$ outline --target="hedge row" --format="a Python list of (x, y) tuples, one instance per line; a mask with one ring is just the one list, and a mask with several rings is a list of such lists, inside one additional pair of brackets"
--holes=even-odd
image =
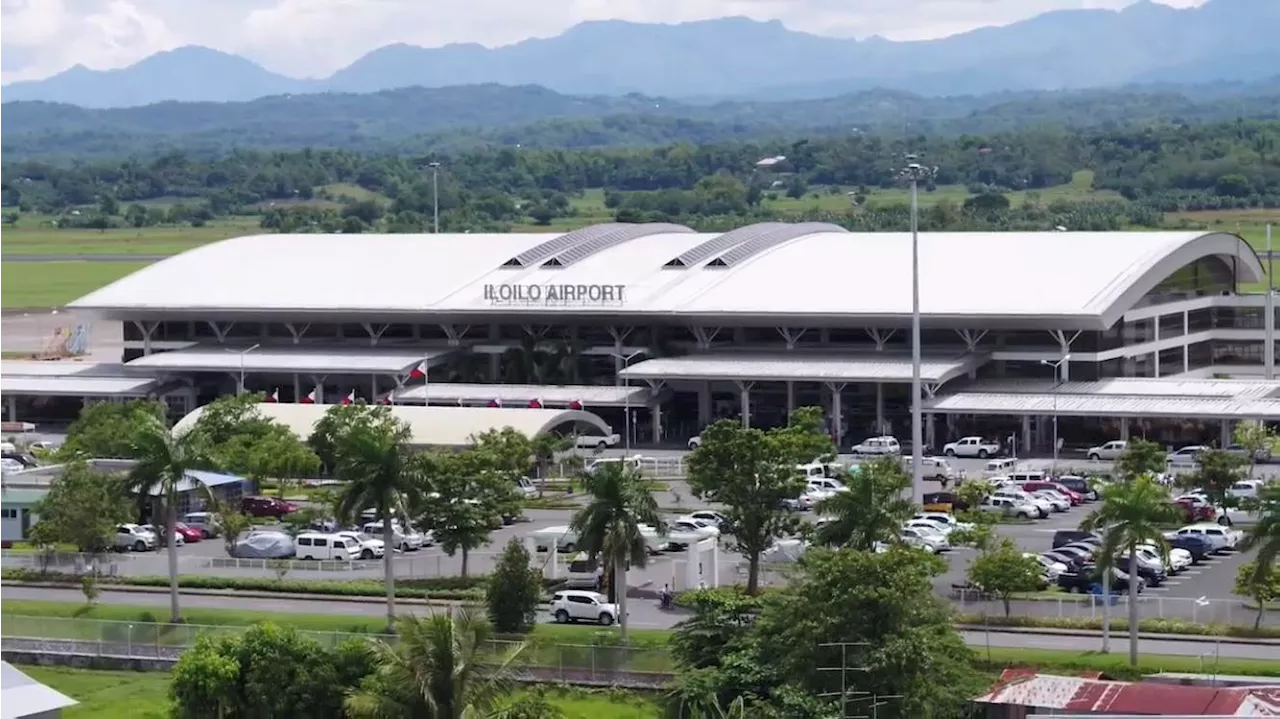
[[(1139, 621), (1139, 632), (1200, 636), (1221, 636), (1247, 638), (1280, 638), (1280, 627), (1262, 626), (1255, 630), (1252, 626), (1201, 623), (1177, 618), (1148, 618)], [(1083, 617), (985, 616), (972, 614), (958, 614), (955, 621), (960, 624), (983, 625), (994, 627), (1054, 628), (1060, 629), (1101, 630), (1103, 622), (1101, 618)], [(1111, 619), (1111, 627), (1115, 632), (1124, 633), (1129, 629), (1126, 617), (1116, 616)]]

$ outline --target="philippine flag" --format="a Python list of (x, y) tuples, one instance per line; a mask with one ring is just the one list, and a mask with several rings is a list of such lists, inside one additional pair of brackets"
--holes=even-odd
[(487, 406), (491, 408), (501, 408), (502, 404), (500, 399), (495, 398), (489, 401)]
[(528, 404), (528, 408), (538, 409), (542, 409), (543, 405), (540, 399), (532, 399)]
[(273, 392), (267, 395), (264, 401), (268, 403), (279, 403), (279, 392), (278, 388), (273, 390)]
[(315, 404), (317, 397), (317, 393), (315, 389), (314, 389), (304, 397), (299, 400), (299, 403), (308, 404)]
[(353, 389), (348, 395), (341, 400), (341, 405), (349, 405), (355, 402), (356, 396), (356, 391)]
[(393, 404), (392, 396), (389, 394), (380, 400), (380, 404), (389, 405)]
[(574, 400), (569, 403), (568, 408), (572, 410), (584, 410), (584, 404), (579, 400)]
[(417, 365), (407, 376), (411, 379), (423, 379), (427, 377), (427, 364), (425, 360)]

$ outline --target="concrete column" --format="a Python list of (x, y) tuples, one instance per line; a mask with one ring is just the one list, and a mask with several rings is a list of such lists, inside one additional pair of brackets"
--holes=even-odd
[[(1152, 359), (1153, 377), (1157, 378), (1160, 377), (1160, 352), (1157, 350), (1152, 352)], [(1154, 341), (1160, 341), (1160, 317), (1156, 316), (1153, 320), (1153, 329)]]
[(933, 412), (925, 415), (925, 443), (930, 447), (937, 448), (938, 446), (936, 435), (936, 427), (935, 422), (936, 416)]
[(713, 540), (710, 551), (711, 578), (707, 585), (714, 588), (719, 586), (720, 565), (719, 548), (719, 542)]
[(884, 433), (884, 408), (883, 383), (877, 382), (875, 385), (875, 409), (876, 415), (875, 434), (880, 435)]
[(373, 403), (376, 401), (378, 393), (378, 381), (376, 373), (375, 375), (371, 375), (371, 389), (368, 402)]
[(750, 428), (750, 392), (752, 388), (752, 383), (739, 381), (737, 382), (740, 392), (740, 404), (741, 420), (744, 428)]
[(1024, 457), (1028, 454), (1032, 445), (1031, 426), (1031, 418), (1028, 414), (1021, 417), (1021, 437), (1020, 441), (1021, 445), (1020, 449)]
[(1231, 444), (1232, 436), (1232, 420), (1220, 420), (1220, 439), (1219, 448), (1225, 448)]
[(655, 399), (652, 406), (653, 434), (653, 440), (655, 444), (660, 443), (663, 437), (662, 422), (662, 407), (661, 402)]
[(845, 384), (831, 384), (832, 398), (832, 435), (838, 451), (842, 445), (842, 391)]
[(1186, 338), (1189, 334), (1189, 311), (1183, 311), (1183, 338), (1184, 338), (1182, 350), (1183, 360), (1183, 372), (1189, 372), (1189, 345)]
[(700, 563), (698, 559), (699, 552), (698, 549), (699, 542), (695, 541), (689, 543), (686, 549), (685, 584), (685, 589), (697, 589), (700, 579)]
[(623, 381), (619, 374), (624, 368), (624, 355), (623, 342), (620, 335), (616, 335), (615, 340), (613, 353), (615, 372), (615, 386), (622, 386)]
[(293, 377), (294, 402), (298, 402), (302, 398), (300, 375), (295, 373)]
[(12, 396), (6, 398), (7, 421), (14, 422), (18, 421), (16, 403), (16, 397)]
[(786, 404), (788, 417), (795, 409), (795, 385), (794, 381), (788, 381), (785, 383), (786, 387)]
[(1120, 435), (1119, 439), (1126, 441), (1128, 441), (1130, 434), (1129, 417), (1120, 417)]
[(710, 381), (701, 383), (698, 392), (698, 413), (699, 429), (703, 428), (711, 422), (712, 412), (712, 401), (711, 385)]

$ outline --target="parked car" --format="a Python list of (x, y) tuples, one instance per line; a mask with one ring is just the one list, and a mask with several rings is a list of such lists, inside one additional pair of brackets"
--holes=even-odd
[(1120, 457), (1125, 451), (1128, 443), (1124, 440), (1112, 440), (1101, 445), (1089, 448), (1087, 452), (1088, 459), (1096, 461), (1105, 460), (1114, 460)]
[[(1134, 559), (1138, 576), (1145, 580), (1148, 586), (1157, 587), (1161, 585), (1167, 577), (1166, 569), (1163, 561), (1160, 557), (1139, 550), (1134, 552)], [(1122, 567), (1127, 571), (1131, 571), (1130, 560), (1127, 552), (1114, 557), (1115, 566)]]
[(1215, 553), (1233, 550), (1242, 537), (1242, 532), (1214, 523), (1200, 523), (1187, 526), (1177, 530), (1175, 534), (1192, 534), (1204, 536), (1213, 543)]
[(617, 605), (609, 602), (605, 596), (597, 592), (580, 590), (562, 590), (554, 594), (551, 603), (550, 612), (558, 623), (567, 623), (581, 621), (592, 621), (604, 626), (610, 626), (617, 621), (619, 614)]
[[(963, 479), (963, 473), (957, 471), (952, 468), (945, 457), (938, 457), (930, 456), (921, 458), (921, 475), (923, 479), (939, 481), (944, 483)], [(910, 472), (911, 457), (902, 459)]]
[[(164, 534), (163, 527), (151, 524), (140, 525), (142, 529), (156, 536), (158, 542), (162, 541)], [(171, 535), (171, 544), (175, 547), (180, 547), (185, 545), (185, 538), (183, 534), (175, 529)]]
[(1077, 571), (1086, 565), (1090, 563), (1089, 559), (1079, 554), (1055, 550), (1043, 553), (1043, 556), (1067, 567), (1067, 571)]
[(897, 439), (889, 436), (866, 438), (861, 442), (851, 447), (851, 453), (855, 455), (881, 456), (886, 455), (901, 455), (902, 449)]
[(1022, 488), (1026, 491), (1032, 492), (1044, 490), (1049, 490), (1058, 493), (1067, 499), (1071, 506), (1077, 506), (1085, 500), (1082, 495), (1060, 483), (1055, 481), (1029, 481), (1021, 483)]
[(951, 514), (940, 512), (927, 511), (914, 515), (913, 520), (924, 520), (935, 524), (947, 531), (952, 531), (959, 529), (970, 531), (975, 528), (973, 524), (959, 521)]
[(218, 515), (214, 513), (201, 511), (184, 514), (181, 521), (186, 525), (201, 532), (203, 538), (213, 538), (219, 536), (222, 530), (221, 519)]
[(1081, 496), (1084, 501), (1097, 501), (1098, 497), (1098, 492), (1085, 478), (1072, 475), (1058, 477), (1056, 481), (1063, 486), (1071, 490)]
[(1193, 445), (1181, 448), (1167, 455), (1167, 461), (1170, 465), (1179, 466), (1190, 466), (1194, 465), (1200, 453), (1209, 448), (1198, 445)]
[(139, 552), (157, 549), (159, 543), (157, 535), (136, 524), (127, 523), (118, 526), (114, 543), (115, 549)]
[(923, 510), (931, 512), (949, 513), (953, 511), (964, 511), (969, 509), (969, 504), (951, 492), (936, 492), (923, 495)]
[(695, 510), (686, 516), (706, 522), (718, 529), (723, 530), (723, 525), (727, 524), (727, 517), (720, 513), (713, 510)]
[(1085, 540), (1092, 539), (1096, 539), (1097, 535), (1091, 532), (1079, 530), (1057, 530), (1054, 534), (1052, 543), (1053, 548), (1057, 548)]
[(1007, 516), (1023, 519), (1039, 518), (1042, 516), (1038, 507), (1027, 501), (1013, 498), (992, 496), (984, 499), (977, 509), (981, 511), (997, 512)]
[(1038, 490), (1030, 492), (1032, 497), (1045, 500), (1050, 505), (1051, 511), (1060, 513), (1068, 511), (1072, 505), (1068, 498), (1052, 490)]
[[(1068, 592), (1088, 593), (1094, 585), (1101, 585), (1101, 574), (1096, 565), (1089, 564), (1077, 570), (1065, 572), (1060, 574), (1057, 582), (1058, 586)], [(1113, 593), (1128, 593), (1130, 577), (1127, 573), (1117, 568), (1111, 570), (1110, 588)], [(1146, 582), (1140, 576), (1137, 580), (1137, 590), (1140, 595), (1146, 589)]]
[(1017, 502), (1029, 504), (1035, 507), (1037, 511), (1037, 518), (1047, 518), (1054, 510), (1050, 502), (1043, 498), (1037, 497), (1021, 490), (1009, 488), (1002, 488), (994, 492), (992, 496), (998, 498), (1004, 498), (1011, 499)]
[(0, 474), (8, 474), (22, 471), (27, 468), (22, 463), (15, 459), (7, 458), (0, 458)]
[(712, 523), (685, 514), (673, 520), (668, 524), (669, 531), (694, 534), (703, 539), (718, 537), (720, 533), (719, 529)]
[(240, 508), (243, 513), (256, 517), (272, 517), (278, 519), (288, 514), (298, 510), (298, 505), (276, 498), (261, 496), (246, 496), (241, 498)]
[(1213, 521), (1217, 515), (1217, 510), (1210, 504), (1200, 498), (1181, 497), (1171, 501), (1174, 506), (1178, 509), (1187, 523), (1196, 523), (1204, 521)]
[(1190, 553), (1183, 549), (1171, 547), (1167, 549), (1167, 557), (1162, 554), (1161, 548), (1153, 544), (1147, 543), (1139, 546), (1138, 551), (1148, 558), (1153, 558), (1163, 563), (1167, 574), (1173, 575), (1190, 568), (1193, 562)]
[[(410, 525), (407, 529), (396, 519), (392, 519), (392, 548), (396, 551), (416, 551), (426, 544), (425, 537)], [(379, 521), (365, 523), (359, 531), (374, 537), (381, 537), (383, 533), (383, 523)]]
[(385, 555), (385, 545), (382, 539), (365, 533), (348, 530), (336, 532), (338, 536), (353, 539), (359, 546), (359, 553), (358, 558), (364, 560), (370, 560), (381, 558)]
[(178, 522), (175, 526), (177, 533), (182, 535), (184, 542), (189, 543), (196, 543), (201, 541), (205, 538), (203, 532), (199, 529), (182, 522)]
[(1057, 577), (1062, 573), (1068, 571), (1068, 566), (1042, 554), (1038, 555), (1033, 553), (1024, 553), (1023, 556), (1027, 558), (1034, 558), (1043, 567), (1043, 574), (1047, 582), (1052, 583), (1056, 583)]
[(970, 436), (945, 444), (942, 452), (949, 457), (975, 457), (984, 459), (999, 453), (1001, 446), (999, 442), (986, 440), (977, 436)]
[(688, 440), (687, 445), (688, 449), (692, 451), (696, 449), (700, 446), (701, 440), (700, 434), (692, 437)]
[(577, 435), (574, 439), (574, 447), (581, 449), (594, 449), (602, 451), (611, 447), (618, 445), (621, 439), (619, 434), (613, 433), (608, 435)]
[[(1229, 444), (1224, 451), (1247, 460), (1251, 457), (1248, 449), (1239, 444)], [(1263, 447), (1253, 452), (1253, 461), (1258, 462), (1267, 462), (1271, 461), (1273, 453), (1271, 447)]]
[(1259, 490), (1265, 484), (1260, 480), (1252, 479), (1248, 479), (1234, 483), (1227, 491), (1227, 495), (1238, 500), (1257, 499)]
[(1175, 534), (1171, 536), (1166, 535), (1165, 541), (1170, 547), (1183, 550), (1188, 552), (1194, 565), (1198, 563), (1213, 553), (1215, 544), (1209, 539), (1201, 535), (1189, 534)]
[(950, 544), (944, 533), (936, 528), (917, 526), (909, 526), (902, 529), (899, 534), (899, 538), (904, 544), (925, 550), (930, 553), (936, 554), (950, 549)]
[(302, 532), (294, 540), (296, 557), (301, 560), (328, 560), (349, 561), (360, 558), (361, 551), (360, 542), (350, 537), (341, 535), (315, 532)]

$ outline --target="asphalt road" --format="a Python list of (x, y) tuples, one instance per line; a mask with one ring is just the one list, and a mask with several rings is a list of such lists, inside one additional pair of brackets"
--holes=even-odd
[(5, 262), (36, 263), (76, 261), (81, 262), (154, 262), (166, 259), (173, 255), (153, 254), (63, 254), (61, 255), (6, 255), (1, 258)]

